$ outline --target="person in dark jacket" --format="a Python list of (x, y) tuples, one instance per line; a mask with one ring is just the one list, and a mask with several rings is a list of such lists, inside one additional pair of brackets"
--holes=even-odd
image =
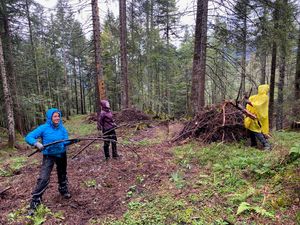
[(70, 198), (71, 196), (68, 189), (67, 170), (67, 160), (66, 149), (68, 144), (67, 142), (63, 142), (44, 148), (44, 145), (50, 143), (61, 140), (65, 140), (68, 139), (68, 133), (62, 123), (61, 114), (59, 110), (55, 108), (50, 108), (46, 113), (46, 122), (38, 127), (32, 131), (25, 137), (25, 141), (29, 144), (36, 147), (42, 151), (43, 157), (39, 178), (37, 179), (37, 183), (32, 193), (32, 198), (30, 204), (30, 210), (29, 214), (33, 214), (39, 204), (41, 204), (43, 194), (47, 188), (50, 180), (51, 171), (55, 163), (56, 165), (58, 181), (58, 190), (62, 196), (66, 199)]
[(103, 146), (105, 158), (107, 161), (110, 157), (109, 148), (109, 146), (111, 142), (112, 150), (112, 157), (114, 158), (118, 158), (119, 156), (117, 150), (117, 143), (116, 145), (117, 138), (115, 130), (116, 126), (117, 127), (113, 119), (113, 116), (111, 111), (109, 102), (106, 100), (101, 100), (100, 104), (101, 106), (101, 111), (97, 119), (97, 126), (98, 130), (102, 130), (102, 132), (104, 136), (104, 138), (109, 139), (113, 140), (112, 141), (108, 140), (104, 141), (104, 146)]

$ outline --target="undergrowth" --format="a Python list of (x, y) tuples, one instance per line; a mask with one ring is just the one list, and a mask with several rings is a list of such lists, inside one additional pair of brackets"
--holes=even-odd
[[(128, 205), (128, 210), (121, 219), (106, 218), (105, 220), (91, 220), (90, 224), (109, 224), (113, 225), (138, 224), (248, 224), (274, 224), (289, 223), (293, 221), (299, 222), (299, 213), (293, 213), (287, 216), (286, 211), (296, 204), (297, 196), (299, 202), (299, 194), (296, 190), (300, 183), (299, 176), (299, 146), (300, 134), (292, 132), (277, 132), (270, 141), (274, 147), (272, 151), (265, 151), (245, 146), (244, 143), (229, 144), (215, 143), (205, 146), (199, 146), (197, 142), (193, 142), (173, 148), (174, 160), (178, 168), (170, 174), (169, 185), (174, 186), (174, 192), (159, 191), (158, 195), (144, 196), (142, 201), (137, 195)], [(188, 194), (176, 195), (176, 189)], [(198, 172), (191, 175), (191, 171), (196, 168)]]

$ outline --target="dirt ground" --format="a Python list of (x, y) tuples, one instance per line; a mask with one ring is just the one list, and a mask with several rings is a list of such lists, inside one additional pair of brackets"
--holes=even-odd
[[(120, 217), (126, 211), (126, 207), (130, 199), (128, 196), (131, 186), (136, 185), (137, 178), (143, 179), (143, 182), (135, 187), (135, 192), (140, 193), (146, 192), (150, 193), (158, 188), (165, 179), (169, 179), (169, 175), (176, 165), (171, 162), (172, 156), (170, 149), (169, 138), (184, 127), (180, 124), (172, 124), (168, 127), (163, 123), (157, 123), (145, 129), (139, 130), (132, 128), (120, 128), (117, 132), (119, 141), (122, 142), (122, 135), (128, 132), (133, 132), (132, 141), (139, 141), (147, 138), (148, 139), (165, 138), (158, 144), (151, 144), (146, 147), (140, 147), (130, 145), (126, 146), (119, 145), (118, 150), (122, 157), (118, 160), (112, 159), (105, 161), (101, 143), (92, 145), (74, 159), (70, 158), (90, 141), (81, 142), (69, 148), (68, 153), (68, 170), (69, 188), (73, 198), (68, 200), (62, 199), (57, 190), (57, 181), (55, 168), (52, 172), (51, 180), (48, 188), (43, 196), (43, 203), (53, 212), (63, 211), (64, 219), (62, 224), (86, 224), (91, 218), (104, 218), (109, 216)], [(8, 224), (7, 214), (15, 210), (28, 206), (31, 196), (30, 194), (35, 185), (39, 172), (42, 155), (37, 154), (29, 159), (33, 159), (38, 160), (38, 165), (32, 165), (23, 167), (17, 174), (9, 178), (5, 177), (0, 177), (0, 183), (11, 186), (10, 189), (1, 194), (0, 215), (1, 215), (0, 224)], [(33, 149), (27, 149), (20, 152), (20, 156), (28, 155)], [(43, 224), (55, 224), (55, 221), (50, 219)], [(92, 180), (94, 185), (90, 187), (86, 184)]]
[[(129, 194), (134, 186), (134, 192), (140, 196), (147, 196), (164, 191), (171, 192), (175, 196), (184, 198), (190, 194), (197, 195), (205, 191), (205, 187), (196, 189), (191, 186), (181, 189), (164, 186), (170, 178), (170, 174), (177, 170), (171, 150), (173, 145), (171, 141), (183, 128), (185, 124), (178, 122), (160, 122), (149, 121), (139, 123), (133, 126), (121, 127), (117, 130), (118, 141), (127, 145), (118, 144), (118, 150), (122, 157), (118, 160), (112, 159), (105, 161), (102, 147), (102, 143), (93, 144), (74, 159), (71, 157), (90, 141), (83, 141), (71, 146), (68, 151), (68, 169), (69, 187), (73, 198), (66, 200), (58, 194), (56, 172), (52, 170), (52, 177), (48, 188), (43, 196), (43, 203), (54, 213), (61, 211), (64, 217), (61, 222), (53, 216), (43, 224), (63, 224), (74, 225), (87, 224), (92, 219), (102, 219), (110, 217), (119, 218), (126, 212), (127, 206), (131, 199)], [(0, 177), (0, 187), (12, 187), (0, 195), (0, 224), (8, 224), (8, 214), (14, 211), (28, 206), (31, 196), (31, 192), (35, 185), (39, 172), (42, 155), (37, 154), (30, 158), (32, 162), (37, 161), (38, 163), (25, 166), (12, 177)], [(193, 167), (184, 175), (190, 184), (196, 183), (199, 173), (206, 174), (205, 168)], [(226, 199), (217, 193), (208, 200), (205, 205), (218, 205), (226, 208)], [(282, 224), (280, 219), (295, 213), (300, 208), (296, 206), (282, 214), (277, 214), (276, 224)], [(248, 222), (254, 221), (258, 224), (267, 224), (263, 219), (254, 213)], [(25, 148), (17, 154), (21, 156), (27, 155), (34, 150)], [(25, 224), (23, 221), (10, 224)], [(245, 221), (237, 221), (237, 224), (244, 224)], [(134, 145), (133, 143), (142, 143), (145, 140), (145, 144)]]

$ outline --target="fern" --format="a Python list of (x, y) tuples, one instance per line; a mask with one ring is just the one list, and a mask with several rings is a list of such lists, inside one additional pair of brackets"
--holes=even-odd
[(256, 206), (252, 206), (248, 203), (246, 202), (242, 202), (239, 206), (237, 211), (237, 215), (238, 215), (246, 211), (254, 211), (259, 214), (263, 216), (270, 217), (270, 218), (274, 218), (274, 215), (272, 213), (268, 212), (264, 209), (262, 207)]

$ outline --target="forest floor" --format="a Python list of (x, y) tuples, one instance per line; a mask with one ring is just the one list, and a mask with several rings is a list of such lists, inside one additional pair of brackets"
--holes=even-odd
[[(292, 131), (290, 135), (277, 138), (282, 140), (288, 137), (288, 142), (291, 146), (285, 146), (285, 143), (277, 143), (274, 136), (274, 152), (266, 152), (248, 147), (243, 143), (229, 144), (219, 143), (208, 145), (203, 145), (193, 141), (178, 144), (169, 141), (185, 126), (182, 122), (165, 122), (149, 120), (129, 124), (119, 128), (117, 132), (119, 142), (118, 147), (121, 158), (105, 161), (101, 143), (96, 143), (90, 146), (73, 160), (72, 156), (90, 141), (82, 141), (71, 146), (68, 151), (68, 170), (69, 188), (73, 198), (66, 200), (61, 198), (57, 190), (56, 170), (52, 172), (50, 184), (43, 197), (43, 204), (33, 218), (26, 215), (32, 191), (39, 173), (41, 158), (41, 154), (36, 154), (29, 158), (25, 157), (34, 150), (21, 143), (22, 150), (0, 153), (0, 224), (136, 224), (299, 224), (300, 220), (299, 193), (299, 177), (300, 173), (299, 162), (283, 163), (283, 159), (287, 156), (290, 148), (295, 141), (299, 140), (300, 134)], [(84, 117), (77, 117), (66, 122), (66, 126), (70, 133), (70, 137), (92, 137), (97, 135), (95, 122), (89, 121)]]

